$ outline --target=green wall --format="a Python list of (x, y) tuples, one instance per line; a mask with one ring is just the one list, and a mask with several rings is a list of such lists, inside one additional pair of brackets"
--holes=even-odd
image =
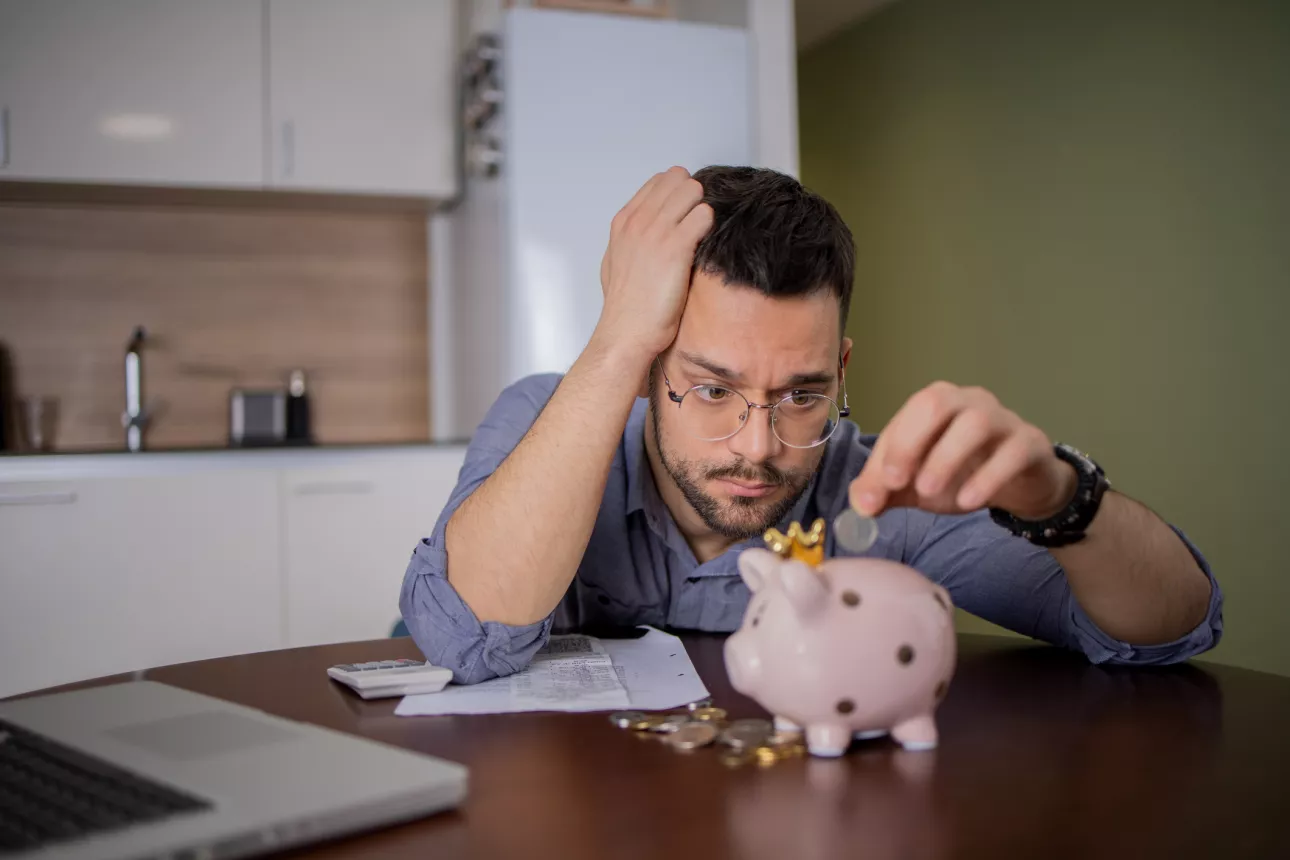
[[(1284, 552), (1289, 524), (1290, 274), (1290, 3), (1266, 0), (902, 0), (801, 56), (799, 74), (803, 180), (837, 204), (858, 239), (857, 276), (849, 330), (857, 345), (847, 383), (860, 426), (877, 431), (909, 394), (936, 378), (986, 386), (1027, 419), (1099, 458), (1117, 488), (1145, 502), (1188, 533), (1209, 557), (1226, 594), (1225, 640), (1206, 658), (1290, 675), (1290, 568)], [(969, 618), (964, 629), (992, 629)]]

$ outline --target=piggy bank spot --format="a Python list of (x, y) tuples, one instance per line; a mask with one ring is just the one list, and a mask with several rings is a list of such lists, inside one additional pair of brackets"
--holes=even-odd
[(765, 611), (767, 603), (764, 600), (759, 602), (753, 611), (749, 623), (751, 627), (756, 627), (759, 625), (761, 618)]
[(855, 709), (855, 705), (852, 700), (844, 698), (838, 701), (835, 706), (837, 713), (844, 715), (852, 713)]
[(915, 655), (913, 647), (908, 644), (902, 644), (898, 650), (896, 656), (898, 662), (903, 665), (908, 665), (913, 662)]
[(842, 592), (840, 596), (841, 601), (845, 606), (853, 608), (860, 604), (861, 599), (857, 592), (849, 589)]

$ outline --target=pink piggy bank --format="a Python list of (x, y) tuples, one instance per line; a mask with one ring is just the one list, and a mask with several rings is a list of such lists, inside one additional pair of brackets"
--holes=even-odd
[(889, 734), (907, 750), (931, 749), (938, 743), (933, 711), (947, 690), (955, 666), (956, 648), (951, 602), (946, 591), (910, 567), (883, 559), (841, 558), (827, 560), (816, 567), (757, 548), (741, 552), (738, 564), (741, 575), (753, 594), (741, 626), (725, 643), (725, 661), (733, 688), (756, 700), (776, 716), (776, 724), (804, 727), (809, 752), (819, 756), (840, 756), (854, 737), (866, 738)]

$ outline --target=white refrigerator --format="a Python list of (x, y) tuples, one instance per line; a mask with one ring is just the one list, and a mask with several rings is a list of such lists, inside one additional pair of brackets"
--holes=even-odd
[(435, 218), (431, 230), (431, 314), (432, 422), (436, 439), (467, 439), (504, 386), (529, 374), (567, 370), (587, 342), (602, 308), (599, 268), (613, 215), (649, 176), (676, 163), (693, 171), (708, 164), (754, 164), (754, 92), (757, 76), (748, 29), (631, 16), (516, 8), (505, 11), (500, 20), (500, 108), (487, 130), (501, 149), (497, 176), (472, 175), (466, 180), (463, 200), (448, 214)]

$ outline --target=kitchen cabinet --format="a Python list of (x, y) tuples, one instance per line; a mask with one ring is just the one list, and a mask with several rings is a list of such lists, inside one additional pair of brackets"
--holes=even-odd
[(418, 540), (429, 535), (452, 490), (464, 456), (463, 449), (438, 449), (388, 462), (294, 469), (283, 474), (283, 509), (285, 514), (287, 641), (292, 647), (388, 636), (399, 616), (398, 597), (404, 572)]
[(259, 188), (264, 182), (263, 59), (262, 0), (0, 0), (0, 179)]
[(455, 3), (448, 0), (267, 0), (268, 15), (270, 179), (272, 187), (322, 191), (448, 197), (456, 193)]
[(160, 665), (283, 646), (276, 480), (273, 472), (237, 471), (182, 475), (0, 483), (0, 696), (80, 679)]
[(399, 617), (398, 596), (404, 571), (418, 540), (429, 534), (456, 482), (465, 453), (464, 445), (336, 451), (312, 449), (0, 458), (0, 697), (57, 684), (142, 668), (266, 649), (385, 637)]

